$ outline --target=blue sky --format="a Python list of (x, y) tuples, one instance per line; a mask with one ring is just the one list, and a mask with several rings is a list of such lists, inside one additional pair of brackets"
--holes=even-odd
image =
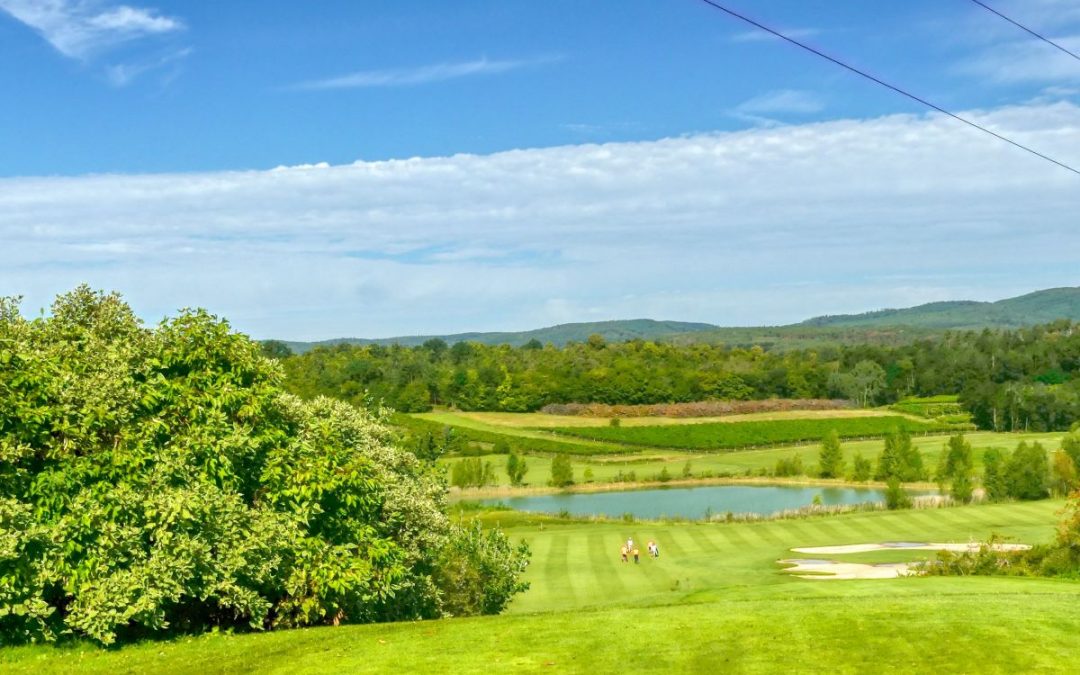
[[(435, 2), (113, 2), (109, 0), (0, 0), (0, 228), (9, 262), (0, 271), (0, 294), (23, 294), (32, 308), (81, 280), (124, 292), (148, 320), (193, 303), (217, 310), (254, 335), (298, 338), (524, 328), (558, 321), (647, 316), (739, 324), (790, 322), (810, 315), (958, 297), (989, 299), (1046, 285), (1074, 285), (1079, 239), (1059, 209), (1077, 211), (1078, 180), (930, 115), (902, 98), (749, 28), (694, 0)], [(1080, 65), (965, 0), (874, 2), (827, 0), (731, 0), (731, 6), (952, 109), (960, 110), (1072, 163), (1080, 163)], [(994, 6), (1073, 47), (1080, 47), (1080, 0), (997, 0)]]

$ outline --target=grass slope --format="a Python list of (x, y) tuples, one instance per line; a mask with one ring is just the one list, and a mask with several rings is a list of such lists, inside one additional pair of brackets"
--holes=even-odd
[[(791, 547), (896, 540), (969, 540), (997, 531), (1031, 542), (1051, 537), (1058, 501), (891, 513), (864, 513), (828, 518), (749, 524), (581, 524), (511, 529), (511, 534), (529, 540), (535, 555), (527, 575), (533, 586), (505, 616), (413, 623), (314, 629), (240, 636), (212, 635), (118, 649), (28, 647), (0, 649), (0, 669), (13, 673), (233, 672), (306, 673), (339, 672), (736, 672), (816, 671), (821, 672), (1071, 672), (1080, 653), (1076, 635), (1080, 628), (1080, 582), (1008, 578), (913, 578), (882, 581), (806, 581), (783, 575), (775, 564)], [(618, 562), (617, 547), (629, 534), (641, 542), (654, 537), (662, 546), (662, 558), (635, 565)]]

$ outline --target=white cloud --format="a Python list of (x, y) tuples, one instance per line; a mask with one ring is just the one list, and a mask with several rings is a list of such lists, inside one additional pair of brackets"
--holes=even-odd
[(176, 18), (160, 15), (153, 10), (122, 5), (110, 5), (90, 0), (0, 0), (0, 8), (19, 21), (34, 29), (60, 53), (71, 58), (85, 59), (129, 41), (148, 36), (175, 32), (184, 29), (184, 23)]
[[(1080, 63), (1070, 56), (984, 9), (972, 5), (970, 15), (962, 27), (951, 26), (945, 27), (950, 37), (974, 49), (971, 55), (961, 60), (952, 68), (953, 72), (966, 77), (975, 76), (987, 81), (1002, 84), (1032, 83), (1037, 84), (1080, 83)], [(1008, 2), (988, 3), (1002, 14), (1073, 52), (1080, 52), (1080, 0), (1019, 0)]]
[(819, 96), (812, 92), (801, 90), (783, 89), (768, 92), (750, 99), (737, 106), (735, 110), (740, 113), (751, 115), (764, 115), (780, 113), (811, 114), (822, 111), (825, 105)]
[(492, 60), (482, 58), (473, 61), (433, 64), (410, 68), (359, 71), (346, 75), (303, 82), (291, 86), (290, 89), (311, 90), (413, 86), (479, 75), (498, 74), (553, 61), (549, 58), (526, 60)]
[[(734, 34), (730, 37), (730, 41), (736, 43), (745, 43), (766, 42), (781, 39), (776, 36), (763, 30), (755, 29)], [(815, 37), (821, 34), (820, 29), (810, 28), (794, 28), (790, 29), (782, 29), (777, 31), (790, 38), (800, 40), (807, 38)]]
[[(995, 45), (962, 62), (955, 69), (959, 74), (974, 75), (999, 83), (1080, 83), (1080, 62), (1050, 45), (1030, 38)], [(1074, 52), (1080, 53), (1080, 32), (1072, 35), (1055, 38), (1055, 42)]]
[[(151, 321), (182, 306), (204, 305), (259, 337), (314, 338), (533, 327), (565, 320), (646, 316), (736, 324), (784, 323), (814, 315), (954, 298), (992, 299), (1047, 286), (1076, 284), (1080, 231), (1076, 227), (1080, 178), (940, 116), (898, 115), (628, 143), (595, 144), (473, 155), (195, 174), (0, 179), (0, 294), (25, 294), (30, 312), (81, 281), (120, 291)], [(965, 113), (974, 119), (1066, 161), (1080, 164), (1080, 106), (1059, 103)]]

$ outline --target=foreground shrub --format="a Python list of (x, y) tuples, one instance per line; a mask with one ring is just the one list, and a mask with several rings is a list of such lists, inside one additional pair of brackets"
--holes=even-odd
[(466, 559), (481, 570), (472, 576), (450, 575), (441, 569), (474, 535), (452, 526), (445, 514), (445, 487), (433, 463), (396, 447), (384, 413), (325, 399), (304, 402), (281, 392), (279, 364), (261, 355), (259, 347), (206, 312), (188, 311), (147, 331), (118, 297), (80, 289), (56, 300), (50, 317), (26, 322), (12, 300), (0, 300), (0, 561), (0, 643), (50, 640), (65, 633), (106, 643), (168, 631), (197, 631), (216, 626), (266, 628), (442, 616), (462, 609), (447, 604), (454, 594), (516, 591), (526, 551), (512, 547), (495, 531)]

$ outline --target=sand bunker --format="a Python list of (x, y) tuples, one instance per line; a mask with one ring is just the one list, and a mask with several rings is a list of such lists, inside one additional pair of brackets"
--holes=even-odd
[[(887, 550), (926, 550), (939, 551), (943, 550), (955, 552), (977, 552), (984, 544), (979, 542), (959, 543), (931, 543), (909, 542), (885, 542), (880, 543), (794, 548), (794, 552), (827, 555), (837, 555)], [(1031, 549), (1030, 545), (998, 543), (994, 545), (994, 550), (1001, 551), (1014, 551)]]
[(804, 579), (815, 580), (890, 579), (908, 575), (911, 563), (894, 563), (872, 564), (845, 563), (827, 560), (809, 560), (790, 559), (778, 561), (782, 564), (792, 565), (783, 571)]
[[(804, 579), (819, 580), (858, 579), (890, 579), (917, 573), (912, 569), (916, 563), (886, 563), (872, 564), (850, 563), (819, 559), (785, 559), (777, 562), (790, 566), (784, 571)], [(791, 549), (799, 553), (829, 555), (837, 555), (889, 550), (912, 550), (966, 552), (977, 552), (984, 544), (977, 542), (959, 543), (889, 542), (878, 543), (815, 547), (804, 547)], [(994, 551), (1014, 551), (1031, 549), (1028, 544), (994, 544)]]

